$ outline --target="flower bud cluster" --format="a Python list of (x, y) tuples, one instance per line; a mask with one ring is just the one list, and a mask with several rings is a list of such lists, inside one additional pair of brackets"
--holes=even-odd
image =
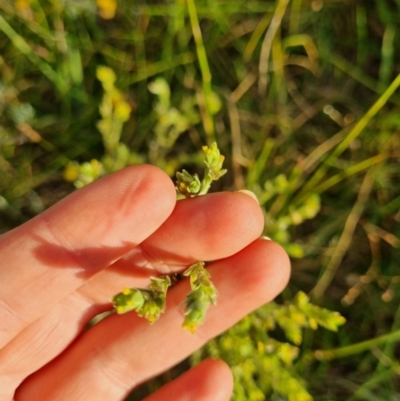
[(201, 189), (201, 183), (197, 174), (193, 175), (189, 174), (186, 170), (182, 170), (182, 172), (177, 172), (176, 175), (177, 180), (176, 185), (177, 192), (187, 197), (192, 197), (198, 195)]
[(189, 277), (192, 291), (187, 295), (185, 303), (184, 323), (182, 327), (193, 333), (194, 333), (198, 325), (203, 323), (208, 308), (211, 304), (215, 305), (217, 298), (217, 291), (210, 279), (210, 275), (204, 266), (204, 262), (197, 262), (184, 272), (184, 276)]
[(221, 169), (225, 158), (220, 152), (216, 143), (214, 142), (210, 147), (206, 146), (202, 148), (205, 154), (205, 158), (204, 163), (206, 167), (204, 176), (201, 183), (197, 174), (193, 175), (190, 174), (185, 170), (176, 174), (176, 189), (178, 193), (187, 197), (191, 197), (199, 195), (203, 195), (207, 193), (210, 187), (212, 182), (217, 180), (223, 176), (227, 171), (226, 169)]
[[(139, 316), (144, 317), (151, 323), (155, 322), (165, 310), (167, 289), (172, 285), (171, 277), (174, 282), (177, 277), (171, 276), (163, 277), (151, 277), (151, 283), (148, 289), (126, 288), (120, 293), (114, 296), (112, 300), (116, 312), (120, 314), (135, 310)], [(211, 304), (215, 305), (217, 298), (217, 291), (210, 279), (210, 275), (205, 268), (204, 262), (199, 261), (188, 268), (182, 275), (190, 279), (191, 291), (186, 297), (185, 304), (184, 321), (182, 327), (193, 333), (199, 325), (203, 323), (208, 309)], [(176, 187), (177, 193), (183, 195), (187, 198), (206, 194), (208, 191), (212, 182), (217, 180), (225, 174), (228, 170), (222, 168), (225, 157), (221, 155), (216, 143), (214, 143), (209, 147), (204, 145), (203, 150), (205, 154), (205, 172), (203, 180), (201, 182), (197, 174), (191, 175), (185, 170), (176, 174)]]
[(205, 162), (204, 162), (207, 168), (206, 175), (213, 181), (217, 180), (223, 176), (227, 171), (226, 169), (222, 169), (222, 167), (225, 157), (221, 155), (216, 143), (214, 141), (210, 147), (206, 146), (202, 148), (206, 155)]
[(169, 276), (163, 277), (151, 277), (151, 283), (148, 289), (128, 288), (124, 288), (124, 290), (112, 298), (113, 305), (117, 313), (120, 314), (135, 310), (140, 317), (144, 317), (151, 323), (155, 322), (165, 310), (166, 302), (166, 293), (171, 284), (171, 280)]

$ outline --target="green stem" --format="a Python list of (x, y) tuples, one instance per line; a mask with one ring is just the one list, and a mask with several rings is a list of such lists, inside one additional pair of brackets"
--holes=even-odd
[(330, 166), (334, 164), (334, 162), (362, 132), (365, 128), (375, 116), (383, 107), (398, 88), (400, 85), (400, 73), (389, 87), (360, 120), (321, 166), (314, 175), (303, 188), (299, 195), (300, 199), (313, 190), (315, 186), (319, 183), (326, 173)]
[(203, 195), (207, 194), (209, 190), (212, 183), (212, 179), (208, 176), (208, 172), (206, 169), (205, 176), (202, 181), (201, 185), (201, 189), (198, 195)]
[(334, 349), (326, 350), (315, 350), (314, 355), (315, 359), (320, 360), (329, 360), (343, 358), (361, 353), (362, 352), (370, 350), (372, 348), (389, 343), (395, 342), (400, 340), (400, 329), (391, 333), (369, 340), (348, 346), (343, 347)]
[(214, 124), (212, 116), (210, 104), (213, 91), (212, 92), (211, 79), (212, 78), (205, 49), (195, 4), (195, 0), (187, 0), (187, 4), (192, 28), (192, 30), (196, 45), (196, 50), (202, 77), (205, 110), (203, 122), (204, 127), (209, 143), (211, 143), (214, 139)]
[(372, 390), (378, 386), (382, 386), (382, 382), (386, 382), (392, 380), (392, 376), (399, 374), (400, 368), (400, 364), (393, 364), (390, 368), (386, 368), (382, 371), (374, 375), (370, 379), (359, 386), (351, 397), (348, 401), (361, 400), (368, 400), (368, 395), (371, 394)]
[(255, 160), (254, 164), (249, 168), (247, 176), (247, 184), (250, 188), (257, 183), (260, 178), (262, 173), (265, 171), (265, 167), (267, 164), (268, 160), (275, 145), (275, 139), (269, 138), (265, 140), (263, 147), (260, 154)]
[(258, 84), (259, 90), (260, 95), (266, 96), (265, 95), (267, 89), (269, 66), (269, 62), (270, 56), (273, 46), (273, 42), (276, 35), (281, 26), (282, 21), (289, 3), (289, 0), (278, 0), (274, 14), (270, 24), (264, 38), (261, 48), (259, 67), (259, 80)]
[(4, 18), (0, 14), (0, 30), (10, 39), (14, 46), (16, 48), (30, 60), (48, 79), (54, 83), (57, 88), (61, 93), (65, 93), (67, 91), (68, 87), (67, 83), (52, 69), (50, 65), (45, 62), (38, 56), (34, 52), (24, 39), (12, 28)]
[(368, 159), (356, 164), (336, 175), (330, 178), (319, 185), (315, 188), (314, 192), (319, 194), (322, 193), (333, 186), (337, 184), (341, 181), (364, 170), (366, 170), (370, 168), (374, 165), (386, 160), (390, 156), (387, 154), (379, 154)]
[(322, 298), (333, 279), (347, 252), (354, 236), (354, 233), (364, 210), (371, 192), (374, 182), (374, 178), (370, 169), (366, 174), (362, 184), (356, 201), (350, 213), (347, 218), (343, 231), (326, 268), (322, 274), (314, 288), (311, 292), (314, 300), (319, 300)]
[(367, 88), (379, 94), (383, 92), (384, 88), (381, 84), (377, 82), (368, 75), (359, 67), (353, 64), (344, 58), (336, 54), (334, 55), (329, 55), (326, 61), (330, 62), (334, 66), (355, 80), (363, 85)]

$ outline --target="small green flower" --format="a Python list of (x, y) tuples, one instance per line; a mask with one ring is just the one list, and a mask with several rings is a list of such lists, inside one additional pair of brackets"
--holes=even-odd
[[(148, 289), (126, 288), (112, 298), (116, 313), (125, 313), (134, 309), (140, 316), (146, 318), (150, 323), (154, 323), (165, 310), (167, 289), (179, 279), (179, 274), (159, 278), (151, 277), (151, 283)], [(182, 275), (190, 278), (191, 292), (186, 296), (183, 327), (194, 334), (197, 327), (204, 322), (207, 310), (211, 304), (215, 305), (217, 298), (217, 290), (210, 280), (210, 276), (204, 266), (204, 262), (199, 261), (188, 268)], [(206, 194), (212, 182), (223, 176), (227, 170), (222, 168), (224, 157), (220, 152), (215, 142), (210, 147), (204, 146), (203, 150), (205, 154), (205, 174), (201, 182), (197, 174), (191, 175), (185, 170), (176, 174), (176, 187), (177, 193), (183, 195), (187, 198)], [(161, 84), (152, 88), (155, 92), (163, 88)]]
[(185, 170), (176, 174), (176, 187), (177, 193), (185, 196), (186, 197), (193, 197), (199, 195), (203, 195), (208, 192), (212, 182), (217, 180), (223, 176), (227, 171), (226, 169), (221, 169), (225, 158), (221, 155), (216, 143), (214, 142), (210, 147), (206, 146), (202, 148), (205, 154), (205, 158), (204, 163), (206, 167), (203, 180), (200, 182), (199, 178), (197, 174), (193, 175), (190, 174)]
[(185, 306), (184, 321), (182, 327), (192, 333), (195, 333), (197, 326), (203, 324), (207, 310), (210, 303), (208, 298), (201, 289), (195, 289), (189, 293), (186, 297)]
[(210, 279), (210, 275), (204, 266), (204, 262), (197, 262), (184, 272), (184, 276), (189, 277), (192, 291), (186, 296), (185, 306), (184, 321), (182, 327), (193, 333), (194, 333), (198, 325), (203, 324), (207, 310), (210, 304), (216, 305), (217, 297), (217, 291)]
[(165, 310), (166, 302), (166, 294), (168, 289), (171, 284), (171, 280), (169, 276), (159, 278), (155, 277), (150, 277), (151, 283), (148, 289), (126, 288), (121, 292), (113, 297), (112, 300), (114, 307), (117, 313), (120, 314), (135, 310), (139, 316), (144, 317), (151, 323), (155, 322)]
[(177, 192), (187, 197), (192, 197), (198, 195), (201, 189), (201, 184), (199, 178), (196, 174), (192, 176), (185, 169), (181, 172), (177, 172), (176, 175), (177, 180), (176, 181), (176, 188)]
[(225, 157), (221, 155), (216, 143), (214, 141), (210, 147), (206, 146), (202, 148), (206, 155), (205, 162), (208, 171), (207, 173), (209, 177), (213, 180), (217, 180), (224, 175), (227, 171), (226, 169), (222, 169), (222, 167)]

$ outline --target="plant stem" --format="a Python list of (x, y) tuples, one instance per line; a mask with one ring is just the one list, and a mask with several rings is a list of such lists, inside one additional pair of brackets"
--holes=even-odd
[(274, 38), (280, 27), (288, 5), (290, 0), (278, 0), (274, 15), (272, 19), (268, 29), (266, 33), (262, 44), (260, 57), (259, 68), (259, 78), (258, 89), (260, 95), (265, 96), (268, 80), (269, 63), (270, 55)]
[(374, 183), (374, 178), (370, 169), (366, 174), (361, 187), (356, 201), (347, 219), (342, 233), (337, 246), (336, 246), (327, 266), (311, 293), (314, 300), (319, 301), (324, 295), (326, 290), (332, 281), (348, 250), (351, 244), (354, 233), (358, 223), (361, 217), (370, 194)]
[(210, 104), (212, 93), (211, 78), (212, 78), (203, 41), (202, 35), (199, 23), (198, 17), (194, 0), (187, 0), (187, 4), (192, 28), (193, 36), (195, 40), (198, 59), (202, 77), (205, 110), (204, 111), (203, 125), (210, 145), (214, 139), (214, 124), (211, 111)]
[(10, 40), (13, 43), (14, 47), (27, 57), (48, 79), (54, 83), (57, 88), (61, 93), (65, 93), (67, 91), (68, 87), (67, 83), (56, 73), (49, 64), (45, 62), (38, 56), (34, 52), (22, 36), (19, 35), (8, 23), (0, 14), (0, 29)]
[(374, 347), (375, 347), (389, 343), (395, 342), (400, 340), (400, 329), (391, 333), (377, 337), (373, 339), (365, 341), (352, 345), (334, 349), (326, 350), (315, 350), (314, 355), (315, 359), (320, 360), (329, 360), (343, 358), (357, 354), (362, 352), (367, 351)]
[(302, 190), (298, 197), (301, 198), (313, 190), (323, 177), (329, 168), (333, 163), (349, 146), (362, 132), (364, 129), (381, 109), (400, 86), (400, 74), (399, 74), (378, 100), (373, 105), (348, 134), (344, 139), (321, 166), (314, 175), (302, 189)]
[(199, 195), (203, 195), (207, 194), (212, 183), (212, 179), (209, 177), (208, 172), (206, 169), (205, 174), (205, 175), (202, 181), (201, 188)]
[(368, 170), (370, 168), (374, 165), (383, 162), (389, 158), (389, 154), (381, 153), (354, 165), (342, 171), (342, 172), (331, 177), (319, 185), (315, 188), (314, 192), (319, 194), (322, 193), (333, 186), (337, 184), (341, 181), (364, 170)]

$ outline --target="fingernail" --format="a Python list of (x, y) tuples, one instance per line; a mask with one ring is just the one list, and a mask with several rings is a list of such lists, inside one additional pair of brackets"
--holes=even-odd
[(243, 193), (249, 196), (255, 200), (258, 204), (260, 204), (258, 199), (256, 195), (251, 191), (247, 190), (240, 190), (236, 192), (238, 192)]
[(262, 236), (262, 237), (259, 238), (261, 239), (271, 241), (272, 241), (270, 237), (266, 236)]

